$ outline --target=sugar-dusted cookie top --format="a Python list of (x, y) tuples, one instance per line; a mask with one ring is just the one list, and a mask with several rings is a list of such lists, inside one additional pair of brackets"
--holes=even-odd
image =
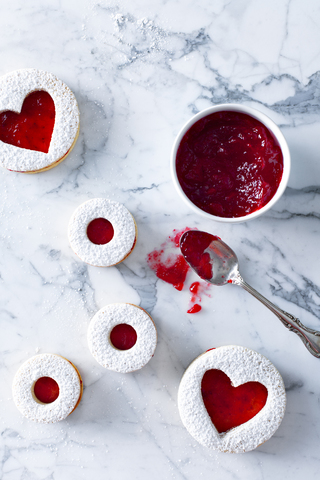
[[(88, 338), (89, 348), (92, 354), (99, 364), (108, 369), (123, 373), (127, 373), (140, 369), (149, 362), (153, 355), (157, 344), (157, 334), (155, 325), (149, 314), (143, 308), (127, 303), (116, 303), (107, 305), (98, 311), (92, 319), (88, 329)], [(126, 340), (122, 341), (121, 336), (125, 336), (130, 337)]]
[[(33, 173), (49, 169), (60, 163), (73, 148), (79, 132), (79, 111), (76, 99), (69, 87), (51, 73), (35, 69), (24, 69), (8, 73), (0, 78), (0, 165), (10, 170), (20, 172)], [(45, 136), (45, 147), (43, 144)], [(23, 148), (18, 146), (23, 144)]]
[[(271, 362), (260, 354), (247, 348), (239, 346), (224, 346), (208, 351), (196, 358), (187, 369), (181, 380), (178, 395), (178, 405), (182, 421), (189, 432), (199, 443), (210, 448), (230, 453), (240, 453), (252, 450), (270, 438), (275, 432), (283, 419), (286, 403), (286, 396), (283, 381), (279, 373)], [(258, 401), (262, 403), (253, 417), (247, 421), (225, 431), (213, 424), (216, 417), (221, 425), (221, 411), (214, 411), (215, 406), (219, 405), (226, 414), (234, 417), (233, 421), (236, 422), (237, 413), (242, 416), (244, 408), (253, 409)], [(231, 385), (226, 390), (223, 383), (217, 385), (215, 380), (210, 381), (207, 377), (208, 373), (215, 373), (220, 370), (221, 375), (229, 378)], [(235, 400), (234, 395), (239, 388), (243, 390), (242, 397)], [(260, 386), (259, 390), (252, 388), (254, 383)], [(263, 401), (264, 389), (267, 394)], [(217, 378), (213, 374), (212, 378)], [(259, 401), (255, 396), (259, 396)]]
[[(82, 392), (82, 382), (81, 377), (77, 369), (70, 361), (65, 358), (55, 354), (39, 354), (31, 358), (21, 365), (14, 378), (13, 383), (13, 398), (17, 407), (24, 416), (31, 420), (41, 423), (55, 423), (64, 419), (76, 408), (81, 398)], [(57, 391), (53, 393), (54, 397), (50, 399), (50, 395), (44, 389), (52, 388), (52, 384), (56, 384)], [(37, 390), (37, 383), (50, 379), (50, 386), (41, 387), (40, 384)], [(43, 393), (37, 397), (37, 392)], [(49, 400), (43, 400), (45, 396)]]
[(81, 260), (91, 265), (105, 267), (111, 266), (121, 262), (132, 252), (136, 242), (137, 231), (136, 224), (132, 215), (123, 204), (103, 198), (95, 198), (85, 202), (78, 207), (73, 214), (69, 222), (68, 234), (71, 247)]

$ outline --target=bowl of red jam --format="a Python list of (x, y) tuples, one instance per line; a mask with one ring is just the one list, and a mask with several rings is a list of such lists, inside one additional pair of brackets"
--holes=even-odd
[(290, 153), (286, 140), (277, 125), (266, 115), (250, 107), (233, 104), (221, 104), (209, 108), (192, 117), (180, 131), (174, 143), (171, 156), (171, 168), (173, 180), (178, 192), (182, 198), (195, 212), (217, 221), (237, 223), (255, 218), (270, 209), (282, 195), (286, 187), (290, 171)]

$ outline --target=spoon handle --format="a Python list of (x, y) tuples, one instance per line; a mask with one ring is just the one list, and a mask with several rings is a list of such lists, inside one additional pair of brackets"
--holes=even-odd
[(233, 283), (239, 285), (261, 302), (273, 312), (289, 330), (297, 334), (300, 338), (310, 353), (316, 357), (320, 359), (320, 332), (309, 328), (305, 326), (301, 323), (299, 319), (281, 309), (267, 299), (248, 284), (239, 276), (235, 279), (233, 279)]

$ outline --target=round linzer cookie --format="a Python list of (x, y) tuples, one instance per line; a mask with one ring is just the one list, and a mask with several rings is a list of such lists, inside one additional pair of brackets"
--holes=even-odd
[(223, 346), (206, 352), (193, 361), (184, 374), (181, 381), (178, 394), (178, 404), (181, 418), (183, 423), (189, 432), (198, 442), (207, 447), (229, 453), (244, 453), (254, 449), (269, 439), (278, 428), (284, 416), (286, 403), (286, 394), (282, 378), (274, 366), (268, 359), (256, 352), (240, 346)]
[(0, 164), (8, 170), (25, 173), (37, 173), (53, 168), (65, 159), (74, 146), (79, 133), (79, 111), (76, 99), (73, 93), (64, 83), (51, 73), (35, 69), (25, 69), (12, 72), (0, 77)]
[(31, 420), (41, 423), (55, 423), (65, 419), (71, 413), (76, 409), (81, 399), (83, 390), (82, 380), (79, 371), (70, 361), (65, 358), (55, 354), (39, 354), (29, 359), (20, 367), (15, 376), (13, 382), (13, 398), (17, 407), (24, 416)]
[(121, 262), (128, 257), (135, 247), (137, 234), (137, 228), (134, 218), (124, 205), (117, 202), (102, 198), (96, 198), (85, 202), (78, 207), (70, 219), (68, 233), (70, 244), (75, 253), (85, 262), (94, 266), (106, 267), (115, 265)]
[(140, 369), (149, 362), (153, 355), (157, 344), (157, 334), (155, 325), (150, 315), (143, 308), (127, 303), (110, 304), (99, 310), (91, 320), (88, 331), (88, 338), (89, 348), (92, 354), (99, 364), (108, 369), (122, 373), (127, 373)]

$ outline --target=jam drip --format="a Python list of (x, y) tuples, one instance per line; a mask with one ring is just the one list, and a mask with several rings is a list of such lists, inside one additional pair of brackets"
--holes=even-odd
[(197, 206), (204, 211), (216, 216), (230, 218), (245, 216), (261, 208), (269, 202), (276, 192), (282, 177), (283, 167), (283, 158), (281, 149), (269, 130), (262, 123), (250, 116), (242, 113), (226, 111), (211, 114), (197, 121), (187, 132), (182, 139), (176, 157), (176, 166), (178, 179), (182, 189), (188, 198)]
[(52, 97), (46, 91), (36, 91), (29, 94), (25, 99), (22, 106), (21, 112), (17, 113), (12, 111), (5, 111), (0, 114), (0, 140), (5, 143), (13, 145), (21, 148), (48, 153), (55, 121), (55, 106)]
[(223, 433), (248, 421), (260, 412), (266, 403), (268, 394), (267, 388), (259, 382), (248, 382), (237, 387), (232, 387), (230, 378), (220, 370), (212, 369), (205, 372), (201, 385), (201, 391), (204, 404), (211, 419), (215, 427), (219, 433)]
[(59, 394), (59, 388), (58, 384), (55, 380), (50, 377), (41, 377), (35, 382), (34, 389), (34, 394), (39, 401), (45, 404), (48, 404), (53, 402), (58, 398)]
[(201, 305), (200, 305), (196, 303), (197, 304), (192, 305), (187, 312), (187, 313), (192, 314), (200, 312), (202, 308)]
[(128, 350), (134, 346), (137, 340), (137, 334), (135, 330), (131, 325), (125, 324), (117, 324), (112, 330), (110, 336), (110, 340), (113, 346), (119, 350)]
[(114, 230), (112, 225), (107, 219), (103, 218), (96, 218), (90, 222), (87, 228), (87, 235), (90, 241), (95, 244), (100, 245), (106, 244), (110, 242), (114, 235)]
[(191, 306), (187, 312), (187, 313), (192, 314), (200, 312), (202, 309), (201, 305), (198, 303), (201, 303), (201, 295), (206, 289), (207, 288), (200, 284), (200, 282), (196, 281), (191, 284), (189, 288), (191, 295), (190, 302), (191, 300)]

